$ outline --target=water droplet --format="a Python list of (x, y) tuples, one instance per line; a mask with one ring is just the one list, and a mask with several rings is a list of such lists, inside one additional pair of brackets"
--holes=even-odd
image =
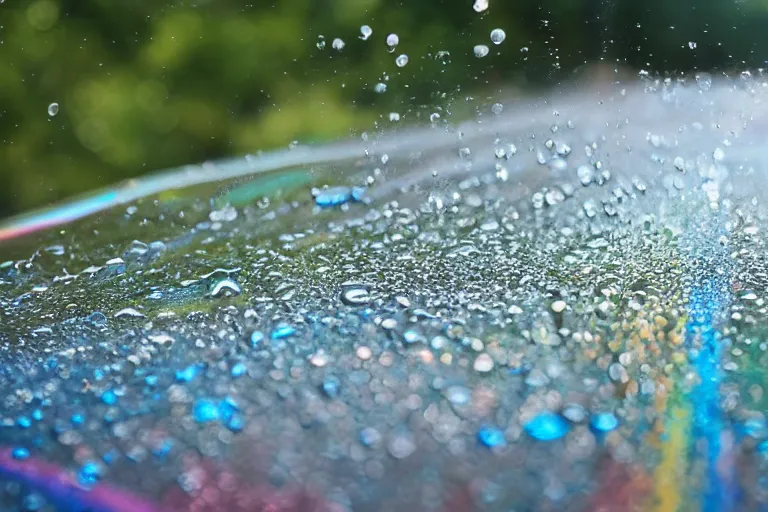
[(247, 367), (243, 362), (239, 362), (231, 367), (230, 373), (233, 378), (238, 378), (244, 376), (247, 371)]
[(492, 448), (506, 445), (504, 434), (500, 429), (493, 427), (483, 427), (477, 432), (477, 437), (480, 442), (487, 447)]
[(395, 112), (390, 112), (389, 115), (389, 120), (392, 122), (396, 122), (400, 121), (401, 117), (399, 113)]
[(378, 82), (374, 87), (374, 91), (379, 94), (385, 93), (387, 89), (387, 85), (381, 82)]
[(373, 32), (372, 28), (368, 25), (364, 25), (360, 27), (360, 29), (361, 34), (360, 39), (364, 40), (368, 40), (372, 34)]
[(496, 45), (500, 45), (506, 38), (506, 34), (504, 30), (500, 28), (496, 28), (491, 31), (490, 36), (491, 41)]
[(210, 287), (210, 296), (215, 298), (225, 296), (236, 296), (241, 293), (241, 289), (237, 282), (230, 278), (227, 277), (222, 279), (213, 281)]
[(396, 320), (391, 318), (387, 318), (381, 322), (381, 327), (386, 330), (394, 330), (397, 326), (397, 322)]
[(688, 42), (688, 45), (689, 49), (693, 50), (697, 48), (697, 44), (698, 43), (690, 41), (692, 42)]
[(498, 115), (502, 113), (503, 109), (503, 105), (500, 103), (494, 103), (491, 108), (491, 110), (494, 115)]
[(712, 82), (711, 74), (710, 76), (708, 73), (700, 73), (702, 74), (697, 74), (695, 78), (700, 90), (707, 91), (711, 88)]
[(83, 465), (78, 473), (78, 482), (85, 487), (89, 487), (95, 485), (101, 479), (102, 473), (101, 467), (96, 462), (88, 462)]
[(401, 68), (407, 65), (409, 60), (408, 56), (406, 54), (402, 54), (397, 57), (395, 61), (397, 66)]
[(143, 318), (146, 316), (133, 308), (128, 307), (121, 310), (114, 314), (114, 318)]
[(488, 9), (489, 5), (489, 0), (475, 0), (474, 5), (473, 3), (473, 8), (477, 13), (483, 12)]
[(473, 50), (475, 57), (480, 58), (486, 57), (489, 53), (489, 49), (487, 45), (483, 45), (482, 44), (478, 45), (475, 45)]
[(341, 385), (340, 379), (335, 376), (331, 375), (326, 377), (323, 381), (322, 386), (323, 392), (330, 398), (334, 399), (338, 398)]
[(556, 313), (560, 313), (564, 311), (567, 307), (567, 303), (566, 302), (561, 300), (557, 300), (552, 303), (551, 307), (552, 311)]
[(315, 197), (315, 202), (318, 206), (327, 207), (337, 206), (346, 203), (352, 199), (352, 190), (348, 187), (332, 187), (325, 189), (316, 189), (312, 191)]
[(263, 332), (258, 330), (255, 330), (251, 335), (250, 340), (253, 348), (257, 348), (264, 339), (265, 337)]
[(274, 340), (283, 339), (292, 336), (295, 332), (295, 328), (288, 324), (283, 324), (278, 325), (271, 333), (271, 339)]
[(424, 341), (424, 338), (417, 331), (409, 330), (403, 333), (403, 339), (407, 344), (411, 344), (419, 342)]
[(326, 46), (326, 41), (324, 36), (323, 35), (319, 35), (317, 39), (316, 46), (319, 50), (324, 50)]
[(595, 173), (592, 167), (587, 165), (580, 165), (577, 169), (577, 175), (580, 181), (583, 186), (589, 186), (593, 181)]
[(332, 42), (332, 48), (335, 50), (339, 51), (343, 50), (345, 46), (345, 42), (341, 39), (339, 38), (335, 38)]
[(386, 41), (387, 46), (389, 47), (389, 51), (394, 51), (395, 47), (399, 44), (399, 37), (396, 33), (392, 33), (387, 36)]
[(613, 413), (607, 412), (593, 414), (590, 419), (590, 426), (595, 430), (599, 432), (608, 432), (618, 427), (619, 422), (617, 417)]
[(392, 457), (399, 459), (403, 459), (413, 454), (416, 449), (416, 444), (413, 435), (409, 432), (401, 432), (393, 435), (389, 441), (388, 446), (388, 451)]
[(218, 420), (220, 416), (218, 405), (213, 400), (207, 399), (198, 399), (195, 403), (193, 409), (193, 416), (196, 422), (201, 423), (205, 423)]
[(114, 391), (110, 390), (108, 390), (103, 393), (102, 392), (101, 398), (102, 402), (108, 405), (113, 405), (117, 402), (118, 398)]
[(529, 435), (535, 439), (543, 441), (549, 441), (558, 439), (564, 436), (571, 428), (563, 417), (551, 412), (544, 412), (539, 414), (527, 423), (525, 424), (524, 429)]
[(578, 404), (569, 404), (564, 407), (562, 411), (562, 415), (569, 421), (573, 423), (580, 423), (586, 420), (587, 414), (585, 408)]
[(351, 306), (359, 306), (368, 304), (371, 298), (367, 287), (363, 285), (358, 285), (349, 285), (342, 290), (341, 299), (344, 304)]
[(30, 456), (30, 451), (25, 448), (21, 447), (17, 447), (12, 450), (11, 455), (13, 459), (18, 460), (27, 460)]
[(59, 111), (59, 104), (55, 102), (49, 105), (47, 109), (48, 114), (51, 118), (57, 115)]
[(491, 371), (494, 366), (494, 362), (490, 355), (483, 353), (478, 356), (475, 361), (473, 366), (474, 370), (480, 373), (486, 373)]
[(374, 428), (370, 427), (366, 427), (361, 430), (360, 435), (360, 441), (364, 446), (368, 447), (372, 447), (380, 443), (382, 438), (381, 434)]
[(198, 364), (193, 364), (183, 369), (175, 371), (175, 378), (177, 382), (188, 383), (194, 380), (196, 376), (202, 372), (205, 366)]

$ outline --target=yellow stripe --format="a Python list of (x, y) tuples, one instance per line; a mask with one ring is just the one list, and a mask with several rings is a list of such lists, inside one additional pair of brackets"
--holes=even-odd
[(656, 501), (653, 512), (679, 512), (683, 500), (680, 493), (686, 474), (686, 454), (687, 444), (686, 440), (690, 414), (687, 409), (680, 406), (674, 406), (670, 412), (668, 437), (662, 445), (662, 460), (655, 470), (654, 477), (656, 484)]

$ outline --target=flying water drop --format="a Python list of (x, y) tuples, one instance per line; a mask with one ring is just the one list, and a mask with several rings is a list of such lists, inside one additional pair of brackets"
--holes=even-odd
[(506, 34), (504, 30), (499, 28), (491, 30), (490, 37), (491, 41), (496, 45), (500, 45), (506, 38)]
[(332, 48), (335, 50), (339, 51), (343, 50), (345, 46), (345, 42), (341, 39), (339, 38), (335, 38), (332, 42)]
[(481, 58), (486, 57), (489, 53), (489, 49), (487, 45), (475, 45), (473, 50), (474, 54), (477, 58)]

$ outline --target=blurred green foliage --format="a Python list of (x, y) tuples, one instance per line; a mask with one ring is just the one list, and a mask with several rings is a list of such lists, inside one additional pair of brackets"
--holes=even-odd
[[(5, 185), (0, 191), (0, 215), (7, 215), (153, 170), (289, 145), (290, 141), (320, 142), (391, 126), (389, 112), (400, 113), (400, 124), (419, 122), (441, 107), (443, 120), (469, 103), (467, 97), (480, 94), (482, 101), (500, 99), (503, 86), (553, 86), (587, 63), (600, 62), (665, 73), (694, 70), (737, 69), (762, 66), (768, 49), (768, 0), (611, 0), (491, 1), (486, 13), (474, 12), (471, 0), (259, 0), (251, 4), (233, 0), (0, 0), (0, 172)], [(490, 42), (489, 31), (498, 27), (506, 31), (506, 40), (497, 47)], [(490, 55), (479, 60), (472, 52), (476, 43), (490, 46)], [(387, 52), (387, 34), (396, 33), (401, 41), (394, 53)], [(360, 26), (366, 24), (374, 30), (369, 40), (360, 39)], [(398, 69), (394, 58), (404, 52), (410, 63)], [(60, 113), (50, 118), (47, 107), (58, 101)], [(342, 52), (331, 48), (336, 37), (346, 42)], [(388, 85), (384, 94), (373, 92), (378, 81)], [(326, 47), (317, 47), (322, 34)]]

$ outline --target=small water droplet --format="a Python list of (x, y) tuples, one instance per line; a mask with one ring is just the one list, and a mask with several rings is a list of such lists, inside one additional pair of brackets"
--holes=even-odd
[(401, 68), (407, 65), (409, 60), (408, 56), (405, 54), (400, 54), (396, 59), (396, 65)]
[(688, 45), (689, 49), (693, 50), (697, 48), (697, 44), (698, 43), (690, 41), (692, 42), (688, 42)]
[(295, 329), (293, 326), (286, 324), (280, 324), (272, 331), (271, 336), (272, 340), (276, 340), (286, 338), (291, 336), (295, 333)]
[(613, 430), (618, 427), (619, 422), (617, 418), (613, 413), (607, 412), (593, 414), (590, 420), (590, 426), (595, 430), (599, 432), (607, 432)]
[(121, 310), (114, 314), (114, 318), (143, 318), (146, 316), (141, 313), (135, 309), (129, 307)]
[(387, 36), (386, 40), (386, 44), (389, 46), (392, 51), (394, 51), (394, 47), (396, 47), (399, 43), (399, 37), (396, 33), (392, 33)]
[(409, 432), (401, 432), (396, 434), (389, 440), (388, 447), (388, 451), (392, 457), (399, 459), (403, 459), (413, 454), (416, 449), (416, 443), (413, 435)]
[(241, 294), (241, 289), (237, 282), (230, 278), (228, 277), (222, 279), (213, 281), (210, 287), (210, 297), (235, 296)]
[(386, 92), (387, 88), (386, 84), (379, 82), (374, 87), (374, 91), (379, 94)]
[(257, 348), (264, 339), (264, 337), (265, 337), (263, 332), (258, 330), (255, 330), (251, 335), (250, 340), (253, 348)]
[(358, 306), (368, 304), (370, 300), (370, 296), (368, 288), (362, 285), (350, 285), (342, 291), (341, 299), (344, 304), (352, 306)]
[(339, 51), (343, 50), (345, 46), (345, 42), (341, 39), (339, 38), (335, 38), (332, 42), (332, 48), (335, 50)]
[(506, 445), (504, 434), (500, 429), (493, 427), (483, 427), (478, 432), (477, 437), (480, 442), (487, 447), (492, 448)]
[(55, 102), (49, 105), (47, 110), (49, 117), (53, 117), (57, 115), (59, 111), (59, 104)]
[(360, 29), (361, 34), (360, 39), (364, 40), (368, 40), (372, 34), (373, 32), (372, 28), (368, 25), (364, 25), (360, 27)]
[(316, 45), (319, 50), (321, 50), (325, 49), (326, 45), (325, 37), (323, 35), (319, 35), (317, 39)]

